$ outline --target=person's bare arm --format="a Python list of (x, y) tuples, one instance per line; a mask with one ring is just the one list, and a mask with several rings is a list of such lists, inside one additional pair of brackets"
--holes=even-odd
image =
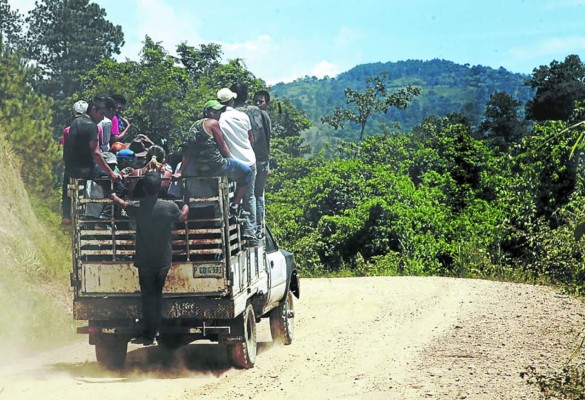
[(220, 126), (217, 120), (210, 119), (205, 122), (207, 122), (206, 127), (212, 134), (218, 146), (220, 153), (226, 158), (231, 158), (232, 156), (226, 143), (223, 137)]
[(146, 147), (154, 146), (154, 143), (149, 137), (144, 134), (138, 134), (136, 138), (139, 139), (140, 139), (144, 142), (149, 144), (150, 145)]
[(89, 142), (93, 157), (95, 161), (100, 167), (104, 171), (106, 172), (112, 181), (116, 181), (121, 179), (120, 174), (114, 172), (106, 162), (104, 158), (98, 145), (98, 140)]
[(128, 205), (129, 204), (128, 201), (126, 201), (117, 196), (115, 193), (112, 193), (110, 197), (116, 204), (122, 208), (126, 208)]
[(185, 222), (187, 220), (189, 211), (189, 207), (188, 204), (184, 204), (181, 210), (180, 220), (181, 222)]
[(248, 134), (249, 140), (251, 145), (254, 146), (254, 138), (253, 131), (251, 128), (248, 132)]
[(120, 116), (117, 117), (125, 122), (125, 129), (117, 135), (117, 140), (120, 141), (126, 136), (131, 125), (127, 119)]

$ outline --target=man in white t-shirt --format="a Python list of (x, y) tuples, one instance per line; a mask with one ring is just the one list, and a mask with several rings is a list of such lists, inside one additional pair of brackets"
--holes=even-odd
[(253, 133), (250, 120), (247, 114), (237, 110), (233, 107), (237, 95), (228, 88), (222, 88), (217, 93), (217, 99), (221, 104), (226, 106), (225, 111), (220, 115), (219, 123), (223, 136), (233, 158), (241, 162), (252, 169), (254, 177), (248, 186), (243, 198), (243, 208), (245, 215), (243, 238), (248, 241), (248, 245), (255, 246), (258, 244), (256, 222), (256, 201), (254, 193), (254, 183), (256, 172), (256, 159), (253, 147)]

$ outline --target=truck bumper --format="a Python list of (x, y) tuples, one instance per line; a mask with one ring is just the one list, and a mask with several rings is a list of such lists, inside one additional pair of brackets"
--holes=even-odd
[[(137, 319), (141, 317), (141, 301), (139, 296), (133, 297), (96, 297), (78, 298), (73, 301), (73, 311), (74, 319), (79, 320), (108, 320)], [(166, 319), (186, 318), (203, 320), (220, 319), (232, 319), (236, 317), (234, 301), (228, 298), (195, 298), (163, 298), (162, 313), (162, 317)]]

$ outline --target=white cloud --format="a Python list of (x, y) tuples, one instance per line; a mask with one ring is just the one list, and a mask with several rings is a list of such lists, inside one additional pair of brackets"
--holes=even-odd
[(242, 42), (230, 43), (212, 40), (221, 45), (223, 53), (224, 61), (231, 59), (239, 58), (243, 60), (247, 68), (257, 77), (265, 80), (267, 84), (272, 84), (283, 81), (282, 75), (287, 73), (290, 65), (283, 66), (283, 58), (279, 53), (284, 47), (276, 44), (273, 38), (270, 35), (264, 34), (254, 38)]
[(315, 76), (319, 78), (322, 78), (326, 76), (334, 77), (338, 74), (340, 69), (338, 65), (331, 63), (327, 61), (321, 61), (312, 69), (311, 76)]
[(262, 61), (266, 59), (274, 49), (274, 40), (268, 35), (259, 35), (257, 38), (238, 43), (221, 43), (225, 57), (229, 59), (237, 58), (241, 58), (250, 63), (254, 63), (258, 61)]
[(532, 46), (518, 47), (511, 48), (509, 51), (510, 55), (515, 58), (524, 60), (537, 58), (545, 56), (566, 55), (583, 52), (585, 49), (585, 36), (568, 36), (570, 37), (556, 38), (550, 38), (536, 43)]

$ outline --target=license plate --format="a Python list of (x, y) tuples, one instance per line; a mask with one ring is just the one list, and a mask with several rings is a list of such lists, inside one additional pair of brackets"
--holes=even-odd
[(215, 265), (196, 265), (193, 270), (194, 272), (194, 277), (198, 277), (223, 276), (223, 266)]

